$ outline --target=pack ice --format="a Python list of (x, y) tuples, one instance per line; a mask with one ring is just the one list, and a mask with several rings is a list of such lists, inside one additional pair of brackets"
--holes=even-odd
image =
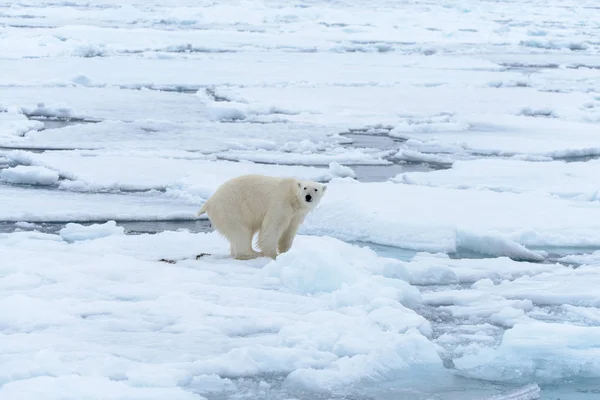
[[(21, 1), (0, 4), (0, 400), (162, 399), (279, 399), (476, 400), (595, 399), (600, 388), (600, 183), (600, 112), (599, 7), (593, 0), (497, 1), (454, 0), (401, 2), (388, 0), (325, 1), (311, 0), (192, 2), (179, 0)], [(301, 226), (293, 248), (276, 259), (231, 260), (227, 242), (194, 214), (225, 180), (247, 173), (314, 180), (328, 184), (327, 195)]]

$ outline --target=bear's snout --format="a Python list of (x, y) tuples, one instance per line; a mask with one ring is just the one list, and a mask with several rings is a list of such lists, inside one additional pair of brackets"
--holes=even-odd
[(312, 196), (309, 194), (308, 193), (305, 197), (305, 199), (307, 202), (311, 202), (312, 200)]

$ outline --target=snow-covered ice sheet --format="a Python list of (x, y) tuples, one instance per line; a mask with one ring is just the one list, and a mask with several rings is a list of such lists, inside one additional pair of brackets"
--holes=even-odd
[[(312, 124), (297, 124), (275, 123), (269, 124), (197, 122), (179, 123), (168, 120), (143, 119), (130, 122), (110, 120), (97, 123), (68, 125), (59, 129), (50, 129), (38, 132), (33, 131), (20, 138), (14, 132), (10, 137), (0, 138), (0, 145), (7, 147), (20, 147), (28, 149), (109, 149), (154, 150), (158, 153), (167, 150), (184, 150), (208, 153), (237, 149), (241, 150), (260, 149), (282, 149), (292, 152), (316, 151), (339, 147), (339, 143), (347, 140), (340, 136), (338, 131), (329, 127)], [(31, 121), (43, 126), (40, 121)]]
[[(247, 51), (238, 53), (184, 53), (180, 56), (175, 53), (158, 57), (57, 58), (29, 59), (4, 59), (1, 69), (4, 73), (0, 78), (0, 85), (13, 87), (48, 86), (118, 87), (135, 89), (144, 87), (156, 89), (193, 91), (202, 88), (218, 88), (224, 85), (248, 87), (259, 86), (351, 86), (360, 87), (367, 86), (390, 85), (401, 82), (425, 85), (433, 83), (460, 82), (466, 84), (474, 81), (483, 86), (490, 82), (505, 78), (519, 79), (523, 76), (519, 72), (505, 73), (501, 65), (473, 56), (456, 57), (441, 55), (435, 62), (426, 56), (389, 53), (375, 65), (361, 52), (324, 54), (320, 53), (304, 53), (299, 57), (294, 57), (292, 66), (289, 52), (257, 52)], [(365, 75), (365, 69), (369, 69), (377, 78)], [(437, 69), (439, 62), (447, 68), (442, 72)], [(244, 63), (244, 73), (239, 73), (239, 63)], [(401, 75), (397, 73), (399, 67), (405, 72)]]
[(145, 90), (124, 90), (112, 87), (104, 88), (70, 87), (49, 88), (31, 87), (24, 88), (2, 88), (3, 96), (3, 102), (7, 102), (6, 107), (22, 109), (27, 114), (47, 116), (58, 116), (85, 119), (96, 121), (107, 119), (130, 121), (150, 118), (158, 120), (169, 120), (175, 122), (186, 122), (202, 120), (209, 120), (210, 112), (205, 102), (200, 98), (191, 94)]
[(456, 161), (450, 169), (424, 173), (416, 172), (399, 174), (392, 180), (409, 184), (462, 189), (489, 190), (498, 192), (529, 193), (588, 201), (600, 201), (600, 183), (596, 180), (600, 173), (600, 160), (592, 160), (585, 162), (566, 162), (562, 161), (542, 162), (534, 162), (517, 160), (479, 159), (480, 160)]
[(345, 165), (389, 165), (393, 163), (384, 158), (389, 155), (390, 151), (373, 151), (362, 149), (346, 149), (341, 147), (337, 147), (323, 152), (294, 152), (270, 151), (261, 149), (252, 151), (244, 150), (229, 150), (228, 152), (218, 153), (218, 158), (229, 160), (243, 160), (261, 163), (291, 165), (327, 165), (332, 162), (341, 163)]
[[(178, 192), (200, 200), (207, 198), (225, 181), (241, 174), (259, 174), (275, 176), (294, 176), (304, 180), (327, 181), (337, 176), (345, 176), (346, 172), (340, 169), (334, 164), (330, 167), (322, 168), (299, 166), (280, 166), (243, 162), (216, 161), (213, 157), (206, 157), (201, 154), (186, 152), (142, 152), (54, 151), (35, 154), (23, 151), (12, 151), (4, 154), (13, 162), (51, 170), (65, 178), (59, 185), (61, 189), (92, 192), (97, 191), (120, 190), (127, 191), (158, 190)], [(2, 171), (2, 176), (9, 175), (10, 170)], [(18, 166), (23, 169), (36, 167)]]
[(448, 151), (465, 150), (480, 155), (495, 155), (528, 157), (534, 159), (562, 158), (600, 155), (600, 147), (598, 143), (596, 129), (597, 123), (570, 121), (559, 118), (549, 118), (520, 115), (512, 115), (492, 113), (476, 115), (453, 116), (454, 121), (463, 122), (464, 129), (449, 128), (444, 126), (428, 128), (432, 125), (429, 118), (417, 118), (417, 124), (421, 124), (423, 128), (415, 132), (403, 132), (398, 136), (414, 139), (421, 142), (422, 147), (444, 148)]
[[(70, 396), (82, 396), (86, 393), (115, 393), (121, 398), (142, 398), (151, 387), (169, 398), (188, 399), (193, 392), (206, 395), (227, 394), (245, 383), (239, 379), (268, 380), (259, 388), (279, 390), (320, 392), (339, 391), (362, 380), (381, 381), (398, 375), (406, 378), (425, 368), (429, 374), (445, 375), (435, 345), (429, 341), (431, 325), (411, 309), (420, 304), (420, 291), (398, 278), (404, 269), (399, 261), (379, 258), (371, 251), (328, 238), (299, 237), (295, 249), (274, 261), (265, 259), (243, 262), (227, 259), (228, 244), (216, 234), (167, 232), (155, 235), (123, 236), (121, 231), (102, 226), (76, 229), (73, 225), (59, 236), (28, 233), (0, 234), (0, 248), (5, 259), (0, 268), (0, 302), (6, 312), (0, 313), (3, 357), (0, 369), (0, 395), (10, 398), (18, 392), (27, 397), (55, 398), (52, 391), (63, 385), (71, 388)], [(79, 232), (86, 240), (69, 243), (62, 240)], [(161, 258), (191, 259), (172, 264), (157, 261)], [(198, 252), (211, 253), (198, 261), (193, 258)], [(268, 376), (282, 376), (284, 380), (271, 380)], [(97, 384), (93, 391), (86, 385)]]
[[(329, 184), (329, 189), (318, 208), (309, 215), (300, 230), (305, 233), (334, 236), (344, 240), (368, 242), (416, 250), (450, 252), (464, 250), (491, 256), (508, 256), (515, 259), (539, 261), (544, 259), (544, 252), (532, 250), (538, 247), (555, 246), (590, 248), (600, 246), (600, 208), (593, 202), (583, 207), (582, 202), (535, 195), (441, 188), (391, 183), (360, 183), (350, 178), (334, 178)], [(71, 180), (60, 181), (58, 190), (41, 190), (30, 192), (20, 188), (2, 187), (0, 219), (10, 221), (29, 220), (41, 221), (47, 218), (54, 221), (79, 220), (100, 220), (106, 218), (129, 219), (156, 218), (160, 220), (176, 218), (190, 219), (202, 203), (227, 179), (240, 174), (254, 172), (278, 175), (294, 175), (325, 180), (342, 173), (333, 165), (327, 169), (291, 166), (283, 167), (258, 164), (220, 162), (201, 160), (153, 159), (158, 169), (155, 173), (147, 169), (143, 157), (105, 156), (76, 158), (72, 155), (66, 158), (55, 152), (27, 157), (48, 167), (55, 168)], [(126, 195), (121, 198), (117, 195), (90, 193), (78, 199), (78, 194), (70, 191), (94, 191), (99, 190), (151, 190), (147, 193)], [(114, 168), (101, 168), (114, 160)], [(195, 164), (197, 169), (181, 170)], [(119, 169), (126, 169), (128, 173), (118, 173)], [(136, 200), (141, 206), (135, 209)], [(121, 202), (128, 206), (117, 207)], [(102, 205), (102, 201), (113, 202)]]
[[(403, 394), (422, 400), (432, 393), (452, 394), (452, 374), (441, 365), (449, 350), (461, 375), (517, 383), (571, 378), (582, 372), (589, 377), (600, 376), (593, 363), (596, 328), (536, 321), (544, 316), (531, 300), (553, 295), (556, 287), (540, 286), (517, 297), (492, 288), (527, 280), (543, 282), (555, 274), (580, 276), (579, 286), (597, 287), (589, 278), (597, 273), (558, 265), (522, 264), (508, 259), (486, 260), (453, 260), (437, 255), (421, 255), (408, 263), (376, 256), (374, 252), (329, 238), (299, 236), (293, 250), (274, 261), (259, 259), (248, 262), (230, 260), (226, 242), (215, 233), (166, 232), (154, 235), (126, 236), (113, 223), (83, 227), (72, 224), (56, 235), (27, 232), (0, 235), (0, 248), (6, 260), (0, 268), (0, 302), (13, 305), (2, 309), (14, 311), (0, 314), (4, 328), (2, 345), (13, 350), (5, 354), (0, 373), (3, 382), (0, 393), (11, 398), (18, 392), (51, 399), (58, 388), (72, 385), (72, 396), (112, 392), (127, 398), (146, 398), (148, 387), (173, 398), (187, 399), (191, 393), (210, 396), (244, 393), (251, 398), (314, 393), (361, 393), (360, 384), (400, 380)], [(481, 325), (469, 335), (480, 345), (464, 346), (466, 334), (434, 336), (431, 323), (414, 311), (431, 304), (442, 305), (439, 309), (476, 322), (487, 319), (510, 327), (495, 350), (492, 328)], [(412, 284), (476, 282), (471, 290), (422, 293)], [(600, 317), (581, 309), (579, 323)], [(455, 277), (438, 273), (443, 263)], [(160, 258), (179, 260), (176, 264), (159, 262)], [(564, 312), (575, 316), (579, 310), (564, 308)], [(195, 255), (201, 252), (210, 254), (196, 261)], [(577, 348), (572, 347), (573, 334), (578, 337)], [(550, 365), (543, 362), (548, 357), (557, 357)], [(88, 384), (98, 384), (101, 389), (90, 390)], [(439, 277), (423, 281), (425, 275)], [(501, 280), (497, 286), (489, 278)]]
[[(324, 86), (268, 87), (223, 88), (219, 92), (222, 96), (242, 98), (249, 103), (264, 107), (271, 106), (292, 110), (305, 110), (310, 112), (287, 116), (291, 120), (304, 121), (311, 120), (319, 122), (342, 121), (357, 127), (368, 124), (385, 124), (394, 126), (403, 122), (403, 117), (424, 117), (445, 113), (458, 114), (457, 118), (486, 114), (528, 115), (557, 116), (568, 120), (597, 122), (600, 115), (596, 110), (586, 109), (585, 104), (595, 103), (592, 95), (580, 92), (566, 93), (549, 93), (526, 87), (498, 88), (488, 85), (480, 87), (472, 86), (467, 90), (459, 82), (455, 82), (449, 77), (449, 81), (443, 84), (431, 82), (423, 85), (400, 82), (393, 86), (365, 86), (359, 90), (350, 86), (340, 86), (328, 87)], [(457, 93), (464, 93), (458, 102)], [(372, 98), (378, 98), (377, 102), (367, 100)]]
[(158, 192), (122, 195), (107, 193), (74, 193), (56, 189), (39, 189), (33, 190), (22, 187), (13, 187), (0, 184), (0, 221), (29, 221), (33, 222), (52, 221), (64, 222), (69, 221), (104, 221), (112, 219), (121, 220), (166, 220), (193, 219), (198, 207), (196, 201), (191, 201), (187, 198), (175, 197), (170, 197)]
[(345, 179), (335, 179), (329, 184), (329, 188), (319, 207), (307, 217), (303, 232), (322, 235), (332, 235), (345, 240), (370, 242), (418, 250), (454, 252), (460, 247), (479, 252), (488, 252), (492, 255), (505, 255), (509, 253), (527, 259), (536, 258), (525, 246), (600, 246), (600, 207), (595, 203), (584, 204), (580, 202), (528, 194), (501, 193), (490, 191), (477, 191), (398, 184), (389, 182), (377, 183), (359, 183)]
[[(399, 8), (395, 2), (379, 1), (376, 9), (368, 2), (303, 3), (300, 8), (295, 2), (270, 2), (258, 5), (233, 1), (225, 4), (174, 2), (132, 3), (120, 5), (110, 2), (79, 8), (58, 4), (48, 10), (34, 3), (25, 8), (15, 7), (2, 14), (3, 22), (8, 22), (6, 42), (7, 57), (37, 56), (42, 57), (67, 55), (82, 56), (107, 56), (126, 51), (135, 52), (194, 44), (200, 49), (238, 51), (248, 48), (266, 50), (278, 49), (297, 52), (320, 51), (403, 52), (433, 54), (438, 52), (485, 53), (493, 49), (523, 53), (574, 50), (584, 53), (596, 51), (597, 45), (588, 37), (586, 29), (594, 20), (593, 2), (587, 1), (572, 11), (572, 18), (560, 18), (560, 23), (553, 25), (544, 22), (561, 17), (561, 2), (542, 3), (546, 6), (539, 8), (539, 1), (516, 4), (508, 1), (495, 7), (464, 2), (446, 2), (429, 4), (425, 10), (421, 3), (407, 4)], [(28, 31), (18, 28), (18, 24), (45, 24), (51, 27)], [(15, 49), (11, 44), (19, 41), (29, 45)], [(82, 51), (91, 47), (97, 52)], [(53, 37), (54, 30), (61, 33)]]

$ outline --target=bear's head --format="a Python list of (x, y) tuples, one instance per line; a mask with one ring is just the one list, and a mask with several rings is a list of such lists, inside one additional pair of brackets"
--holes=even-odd
[(298, 180), (297, 184), (299, 192), (300, 203), (304, 207), (311, 209), (317, 206), (327, 189), (327, 186), (317, 182), (305, 180)]

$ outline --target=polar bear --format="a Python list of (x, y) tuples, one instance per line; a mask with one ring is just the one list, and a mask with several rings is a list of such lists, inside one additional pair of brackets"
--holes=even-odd
[[(197, 215), (207, 214), (212, 224), (218, 232), (227, 238), (230, 243), (230, 251), (233, 258), (244, 260), (265, 256), (275, 259), (278, 251), (282, 253), (288, 251), (291, 247), (298, 228), (308, 213), (318, 205), (328, 186), (316, 182), (296, 179), (275, 177), (252, 174), (236, 177), (222, 184), (217, 190), (202, 206)], [(252, 238), (258, 232), (258, 246), (262, 252), (256, 252), (252, 247)]]

